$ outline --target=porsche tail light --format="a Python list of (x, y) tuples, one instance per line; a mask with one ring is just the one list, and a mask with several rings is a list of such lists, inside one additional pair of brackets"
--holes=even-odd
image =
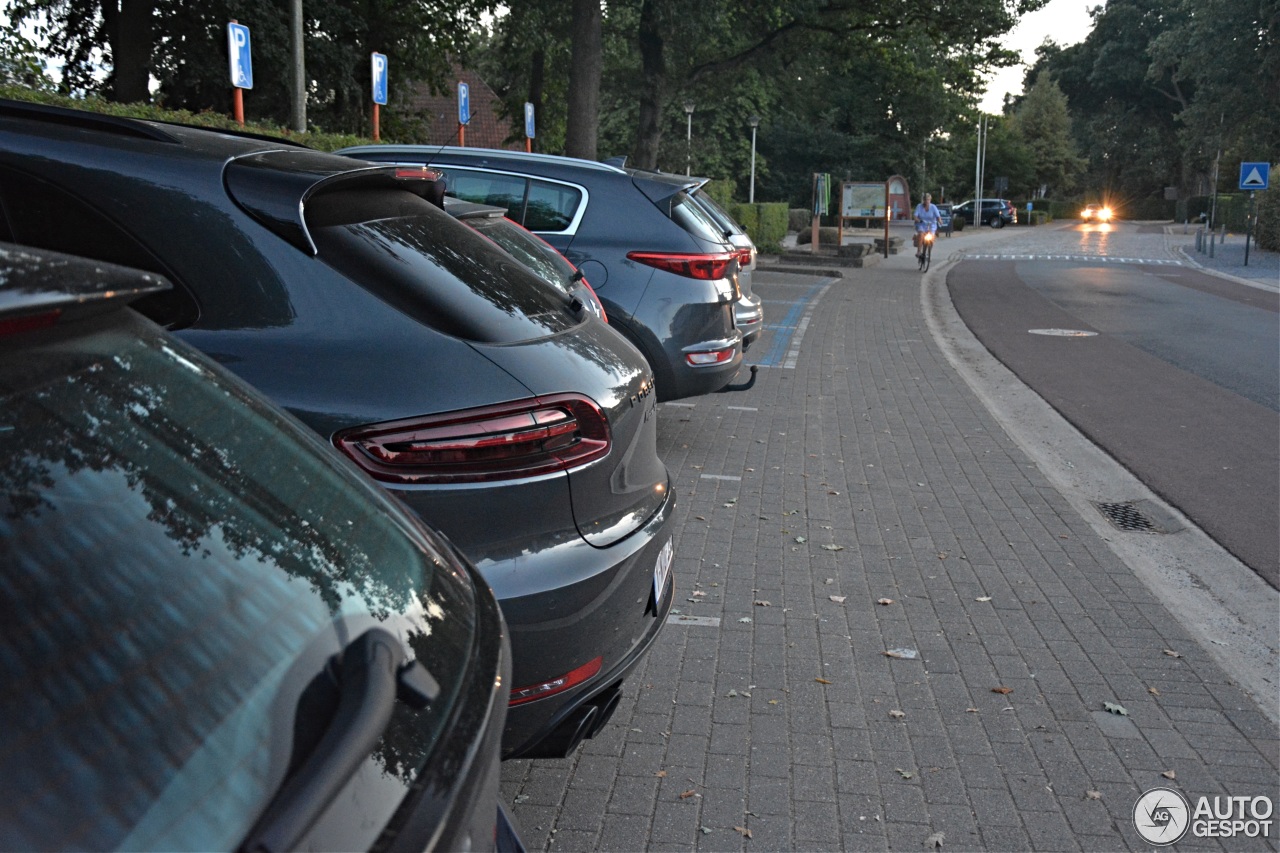
[(681, 276), (702, 280), (716, 280), (726, 278), (729, 274), (731, 265), (737, 258), (737, 253), (673, 253), (633, 251), (627, 254), (628, 259)]
[(515, 706), (560, 693), (587, 681), (599, 673), (602, 667), (602, 657), (598, 657), (559, 677), (537, 684), (512, 689), (510, 693), (509, 706)]
[(597, 404), (583, 395), (562, 394), (463, 411), (359, 427), (336, 434), (334, 444), (374, 477), (384, 482), (410, 484), (478, 482), (520, 478), (573, 469), (608, 455), (612, 440), (608, 420)]

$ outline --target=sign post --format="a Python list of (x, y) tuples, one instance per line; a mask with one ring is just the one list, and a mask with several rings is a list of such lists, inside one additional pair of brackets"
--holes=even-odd
[(371, 55), (372, 104), (372, 122), (373, 138), (375, 142), (380, 141), (380, 107), (387, 104), (388, 96), (388, 62), (386, 56), (374, 51)]
[(233, 117), (242, 127), (244, 124), (243, 90), (253, 88), (253, 80), (250, 35), (249, 28), (232, 19), (227, 26), (229, 69), (230, 78), (233, 89)]
[(830, 175), (826, 173), (814, 173), (813, 217), (811, 229), (811, 252), (817, 254), (819, 250), (820, 224), (820, 217), (828, 213), (830, 194)]
[(471, 114), (469, 102), (469, 86), (464, 82), (459, 82), (457, 87), (458, 97), (459, 147), (465, 147), (465, 128), (469, 123), (471, 118)]
[(525, 133), (526, 139), (526, 152), (532, 153), (532, 140), (536, 137), (535, 128), (535, 106), (531, 103), (527, 101), (524, 105)]
[(1239, 190), (1250, 190), (1250, 208), (1247, 218), (1244, 263), (1244, 267), (1248, 265), (1250, 243), (1253, 224), (1256, 218), (1256, 190), (1268, 190), (1270, 162), (1242, 162), (1240, 167)]

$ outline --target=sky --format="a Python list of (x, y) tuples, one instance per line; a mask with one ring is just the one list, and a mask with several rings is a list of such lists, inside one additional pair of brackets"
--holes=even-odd
[[(1042, 9), (1024, 16), (1016, 27), (1003, 41), (1005, 46), (1021, 53), (1024, 64), (1031, 65), (1035, 60), (1035, 49), (1041, 45), (1046, 37), (1064, 47), (1084, 40), (1093, 26), (1087, 9), (1102, 4), (1102, 0), (1052, 0)], [(1026, 69), (1024, 65), (1000, 71), (988, 78), (988, 91), (979, 104), (985, 112), (999, 115), (1003, 109), (1003, 100), (1006, 93), (1021, 94), (1023, 87), (1022, 79)]]

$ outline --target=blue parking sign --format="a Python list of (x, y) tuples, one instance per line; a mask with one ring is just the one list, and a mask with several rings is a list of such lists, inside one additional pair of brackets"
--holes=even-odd
[(253, 78), (251, 54), (250, 31), (247, 26), (232, 22), (227, 25), (228, 46), (229, 54), (229, 70), (232, 87), (244, 89), (253, 89)]
[(458, 82), (458, 120), (461, 125), (468, 125), (471, 117), (469, 102), (469, 88), (467, 84), (463, 82)]
[(535, 128), (535, 109), (533, 103), (527, 102), (524, 105), (525, 133), (527, 138), (532, 139), (536, 137)]
[(388, 66), (387, 57), (381, 53), (373, 52), (371, 56), (372, 90), (372, 99), (375, 104), (386, 105), (388, 96)]

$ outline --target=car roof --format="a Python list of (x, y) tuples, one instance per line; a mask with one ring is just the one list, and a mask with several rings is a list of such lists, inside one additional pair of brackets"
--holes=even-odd
[(598, 173), (625, 176), (628, 172), (613, 165), (585, 159), (555, 155), (507, 150), (450, 146), (410, 145), (364, 145), (340, 149), (336, 154), (366, 156), (370, 154), (411, 156), (433, 162), (439, 159), (448, 159), (474, 161), (493, 166), (502, 165), (550, 168), (562, 170), (585, 170)]

